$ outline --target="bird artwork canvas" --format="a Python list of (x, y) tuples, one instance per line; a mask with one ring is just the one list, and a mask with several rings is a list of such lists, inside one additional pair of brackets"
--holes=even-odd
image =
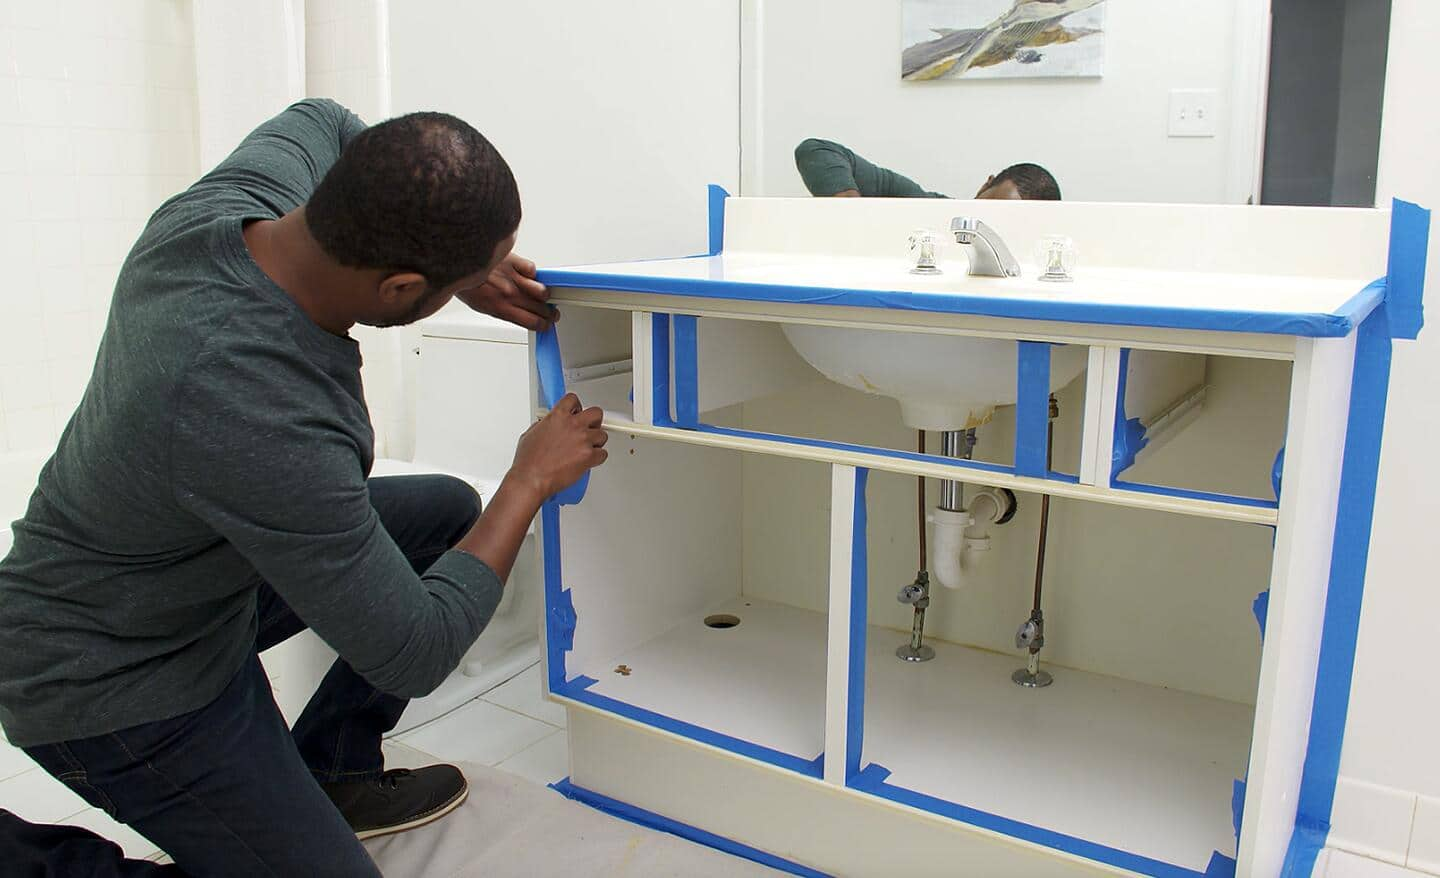
[(902, 80), (919, 81), (954, 78), (1097, 77), (1103, 74), (1105, 0), (902, 0)]

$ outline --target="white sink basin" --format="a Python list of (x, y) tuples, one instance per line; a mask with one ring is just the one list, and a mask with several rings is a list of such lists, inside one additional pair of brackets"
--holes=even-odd
[[(911, 428), (937, 431), (973, 428), (988, 422), (997, 406), (1016, 403), (1018, 346), (1014, 341), (807, 325), (787, 324), (782, 328), (798, 354), (828, 378), (854, 389), (898, 399), (903, 421)], [(1085, 371), (1087, 348), (1071, 345), (1052, 348), (1050, 391), (1059, 390)]]

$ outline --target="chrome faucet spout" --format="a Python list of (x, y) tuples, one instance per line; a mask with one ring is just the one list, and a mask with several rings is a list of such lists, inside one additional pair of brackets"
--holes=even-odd
[(993, 229), (974, 217), (960, 216), (952, 219), (951, 229), (957, 243), (966, 246), (969, 262), (968, 274), (973, 276), (1016, 277), (1020, 275), (1020, 266), (998, 233)]

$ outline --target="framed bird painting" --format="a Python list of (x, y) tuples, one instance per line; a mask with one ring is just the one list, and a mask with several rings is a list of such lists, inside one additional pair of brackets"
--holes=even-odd
[(1103, 74), (1105, 0), (902, 0), (902, 80), (921, 81), (951, 78), (1099, 77)]

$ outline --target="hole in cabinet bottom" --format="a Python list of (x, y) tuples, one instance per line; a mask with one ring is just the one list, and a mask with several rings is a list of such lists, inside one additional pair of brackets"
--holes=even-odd
[(708, 627), (714, 629), (730, 629), (738, 626), (741, 621), (739, 617), (728, 614), (718, 614), (709, 616), (704, 619), (704, 624)]

